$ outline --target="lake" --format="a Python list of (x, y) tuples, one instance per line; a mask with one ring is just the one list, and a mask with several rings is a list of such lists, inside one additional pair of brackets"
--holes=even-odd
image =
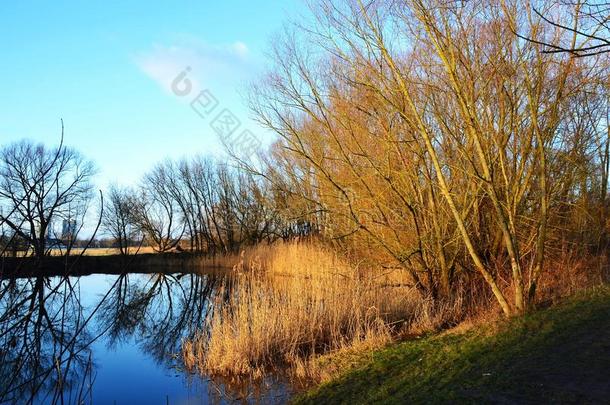
[(226, 278), (216, 274), (135, 274), (113, 275), (95, 274), (81, 277), (44, 277), (2, 280), (0, 286), (0, 403), (67, 404), (189, 404), (224, 403), (281, 403), (286, 401), (291, 391), (288, 383), (275, 376), (262, 381), (232, 381), (195, 375), (184, 370), (180, 354), (182, 340), (205, 327), (213, 300), (223, 299), (228, 292)]

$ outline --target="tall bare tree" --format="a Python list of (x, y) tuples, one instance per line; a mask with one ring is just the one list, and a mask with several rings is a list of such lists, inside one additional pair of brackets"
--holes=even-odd
[[(561, 53), (540, 53), (537, 44), (519, 39), (513, 32), (525, 32), (534, 39), (561, 33), (557, 26), (542, 30), (540, 20), (533, 19), (522, 1), (458, 2), (435, 1), (321, 0), (314, 3), (315, 25), (308, 28), (298, 24), (275, 44), (275, 69), (253, 87), (252, 108), (261, 123), (281, 136), (266, 171), (261, 174), (282, 190), (282, 195), (299, 197), (303, 212), (319, 213), (319, 227), (327, 237), (349, 241), (353, 248), (373, 256), (371, 261), (397, 265), (409, 273), (422, 293), (451, 295), (453, 283), (478, 274), (506, 315), (523, 312), (533, 300), (545, 265), (551, 227), (556, 227), (570, 204), (567, 215), (573, 215), (578, 186), (588, 196), (591, 182), (598, 184), (596, 173), (583, 171), (585, 182), (575, 186), (560, 160), (584, 161), (591, 148), (572, 148), (574, 134), (568, 124), (571, 109), (607, 75), (607, 67), (597, 59), (577, 59)], [(593, 128), (603, 122), (595, 117), (579, 135), (590, 146)], [(560, 188), (570, 187), (569, 197), (562, 199)]]
[(34, 256), (41, 258), (49, 253), (49, 242), (53, 234), (52, 226), (63, 221), (72, 221), (76, 218), (83, 218), (92, 197), (93, 188), (90, 180), (96, 171), (93, 163), (74, 150), (61, 145), (55, 148), (50, 148), (24, 140), (4, 147), (0, 152), (0, 204), (3, 208), (0, 220), (31, 246)]

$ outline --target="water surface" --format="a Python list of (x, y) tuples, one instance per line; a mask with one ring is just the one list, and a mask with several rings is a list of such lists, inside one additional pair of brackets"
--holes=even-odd
[(272, 376), (263, 382), (231, 382), (194, 375), (184, 370), (179, 354), (181, 341), (205, 327), (206, 317), (210, 316), (210, 301), (223, 299), (228, 290), (226, 280), (216, 274), (144, 274), (104, 275), (97, 274), (83, 277), (57, 277), (2, 280), (0, 286), (0, 403), (127, 404), (168, 404), (245, 403), (280, 403), (285, 401), (289, 393), (288, 385)]

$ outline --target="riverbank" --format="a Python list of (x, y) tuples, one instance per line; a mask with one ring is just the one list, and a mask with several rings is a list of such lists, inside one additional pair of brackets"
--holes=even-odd
[(345, 369), (332, 380), (301, 395), (293, 401), (298, 404), (343, 403), (475, 403), (602, 403), (610, 399), (610, 385), (607, 380), (610, 373), (610, 286), (606, 285), (579, 294), (554, 307), (540, 310), (522, 317), (478, 327), (456, 330), (395, 344), (381, 350), (350, 358), (326, 358), (329, 364), (346, 363)]
[(0, 257), (0, 279), (19, 278), (67, 276), (77, 277), (95, 274), (119, 275), (127, 272), (141, 274), (170, 273), (199, 273), (203, 271), (208, 272), (214, 270), (230, 270), (239, 259), (238, 255), (221, 255), (213, 256), (185, 252), (181, 253), (149, 253), (125, 256), (119, 255), (94, 255), (55, 256), (45, 257), (42, 262), (38, 259), (33, 257)]

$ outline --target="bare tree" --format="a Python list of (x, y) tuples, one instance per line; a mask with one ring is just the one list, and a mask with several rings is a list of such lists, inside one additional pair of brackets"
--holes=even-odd
[[(586, 162), (595, 127), (604, 123), (596, 117), (575, 133), (569, 126), (569, 111), (608, 74), (600, 58), (578, 59), (539, 51), (537, 44), (517, 38), (511, 32), (528, 32), (523, 36), (542, 39), (544, 34), (561, 36), (561, 29), (554, 26), (543, 32), (521, 1), (458, 2), (413, 0), (396, 2), (369, 0), (318, 0), (313, 6), (315, 25), (306, 27), (298, 24), (276, 43), (274, 71), (253, 86), (252, 109), (260, 123), (280, 135), (268, 169), (261, 174), (273, 182), (294, 212), (316, 214), (319, 228), (327, 238), (347, 241), (353, 250), (366, 251), (372, 266), (379, 262), (405, 269), (421, 292), (436, 297), (439, 291), (450, 296), (455, 279), (469, 280), (477, 273), (506, 315), (523, 312), (533, 300), (547, 260), (552, 230), (579, 205), (583, 212), (592, 213), (583, 198), (598, 181), (595, 167), (604, 162), (605, 150), (593, 165), (578, 164), (578, 173), (573, 175), (559, 161)], [(565, 186), (565, 200), (558, 192)], [(480, 292), (482, 284), (471, 284)]]
[[(208, 158), (197, 157), (178, 161), (166, 160), (159, 164), (143, 178), (141, 189), (141, 196), (132, 206), (138, 226), (158, 251), (167, 251), (177, 246), (183, 238), (190, 240), (190, 251), (211, 253), (235, 251), (245, 245), (252, 244), (275, 237), (278, 220), (268, 183), (262, 182), (249, 173), (242, 172), (234, 167)], [(118, 216), (114, 213), (107, 214), (114, 218)]]
[(176, 247), (179, 243), (184, 234), (186, 226), (180, 215), (180, 211), (171, 190), (172, 173), (166, 164), (158, 164), (152, 171), (145, 175), (141, 185), (140, 195), (135, 205), (136, 223), (157, 252), (166, 252)]
[(103, 228), (114, 240), (119, 250), (121, 255), (128, 255), (130, 248), (139, 235), (139, 231), (136, 221), (136, 209), (135, 192), (128, 188), (122, 188), (116, 185), (112, 185), (109, 190), (108, 204), (105, 208), (103, 218)]
[[(50, 241), (53, 231), (53, 226), (56, 221), (73, 221), (84, 216), (92, 196), (92, 188), (91, 179), (96, 171), (93, 163), (74, 150), (61, 145), (55, 148), (50, 148), (24, 140), (4, 147), (0, 152), (0, 204), (5, 214), (0, 214), (0, 220), (31, 246), (34, 256), (41, 258), (49, 253)], [(77, 239), (72, 235), (71, 240)]]
[(540, 19), (541, 25), (553, 28), (554, 36), (541, 37), (530, 35), (523, 35), (517, 31), (513, 31), (521, 38), (542, 46), (542, 53), (566, 53), (578, 57), (589, 57), (610, 52), (610, 2), (591, 0), (555, 0), (542, 2), (533, 2), (531, 8), (534, 14)]

